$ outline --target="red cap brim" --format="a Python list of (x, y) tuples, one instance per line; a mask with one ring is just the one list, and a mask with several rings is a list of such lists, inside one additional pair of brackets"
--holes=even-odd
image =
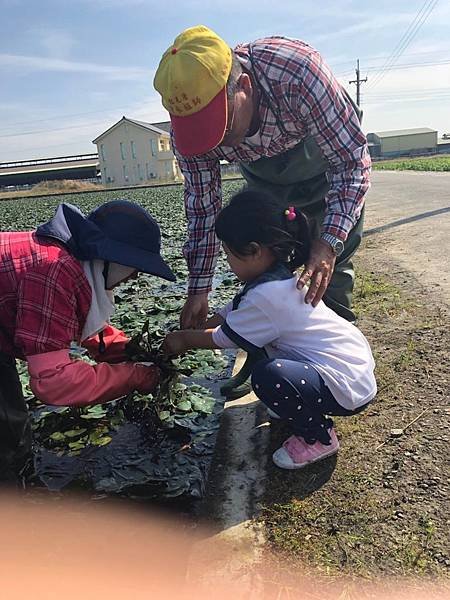
[(227, 122), (227, 100), (226, 85), (205, 108), (189, 116), (182, 116), (170, 115), (177, 150), (184, 156), (189, 156), (205, 154), (220, 144), (225, 134)]

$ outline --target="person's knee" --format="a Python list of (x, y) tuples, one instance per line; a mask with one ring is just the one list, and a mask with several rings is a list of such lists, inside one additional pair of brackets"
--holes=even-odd
[(252, 370), (251, 381), (252, 388), (255, 390), (266, 381), (268, 377), (270, 377), (271, 370), (271, 365), (274, 361), (270, 358), (266, 358), (261, 360), (256, 363)]

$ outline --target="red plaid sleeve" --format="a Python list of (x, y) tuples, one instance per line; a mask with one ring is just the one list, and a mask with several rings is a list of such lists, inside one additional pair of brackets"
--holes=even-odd
[(79, 263), (70, 256), (66, 256), (57, 261), (40, 264), (30, 270), (21, 278), (17, 292), (17, 312), (15, 336), (14, 342), (16, 347), (21, 349), (24, 356), (28, 356), (68, 348), (72, 340), (79, 341), (83, 325), (91, 303), (91, 289)]
[(330, 189), (326, 198), (327, 208), (322, 230), (345, 240), (349, 232), (355, 224), (362, 210), (365, 194), (370, 186), (369, 179), (371, 164), (366, 138), (361, 129), (358, 118), (352, 106), (344, 98), (341, 86), (317, 52), (311, 52), (303, 64), (295, 94), (299, 116), (307, 122), (309, 133), (316, 141), (330, 165)]
[(185, 212), (188, 223), (188, 239), (184, 245), (183, 252), (186, 259), (189, 271), (189, 277), (188, 294), (199, 294), (208, 293), (212, 288), (212, 281), (219, 251), (219, 243), (214, 231), (214, 224), (222, 203), (221, 177), (219, 159), (207, 155), (194, 157), (184, 157), (177, 152), (172, 140), (173, 148), (181, 170), (185, 178), (184, 189)]

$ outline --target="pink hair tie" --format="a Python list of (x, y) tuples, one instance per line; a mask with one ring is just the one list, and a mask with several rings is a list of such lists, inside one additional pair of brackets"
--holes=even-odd
[(295, 220), (297, 216), (295, 211), (294, 207), (288, 207), (288, 209), (284, 213), (288, 221), (292, 221)]

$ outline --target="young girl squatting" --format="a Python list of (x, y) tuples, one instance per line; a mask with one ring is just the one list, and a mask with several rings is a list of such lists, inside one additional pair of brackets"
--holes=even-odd
[(252, 371), (252, 389), (273, 416), (290, 422), (292, 434), (273, 455), (274, 464), (284, 469), (297, 469), (336, 453), (340, 447), (330, 416), (351, 416), (364, 410), (376, 394), (373, 357), (367, 340), (355, 326), (337, 315), (321, 301), (315, 308), (304, 301), (307, 289), (298, 289), (296, 270), (306, 262), (310, 247), (310, 236), (307, 221), (303, 214), (293, 207), (282, 207), (269, 195), (245, 189), (236, 195), (220, 213), (215, 226), (217, 237), (221, 240), (231, 269), (244, 285), (235, 299), (209, 319), (205, 330), (185, 330), (168, 333), (164, 343), (165, 353), (178, 355), (195, 348), (241, 348), (260, 357)]

